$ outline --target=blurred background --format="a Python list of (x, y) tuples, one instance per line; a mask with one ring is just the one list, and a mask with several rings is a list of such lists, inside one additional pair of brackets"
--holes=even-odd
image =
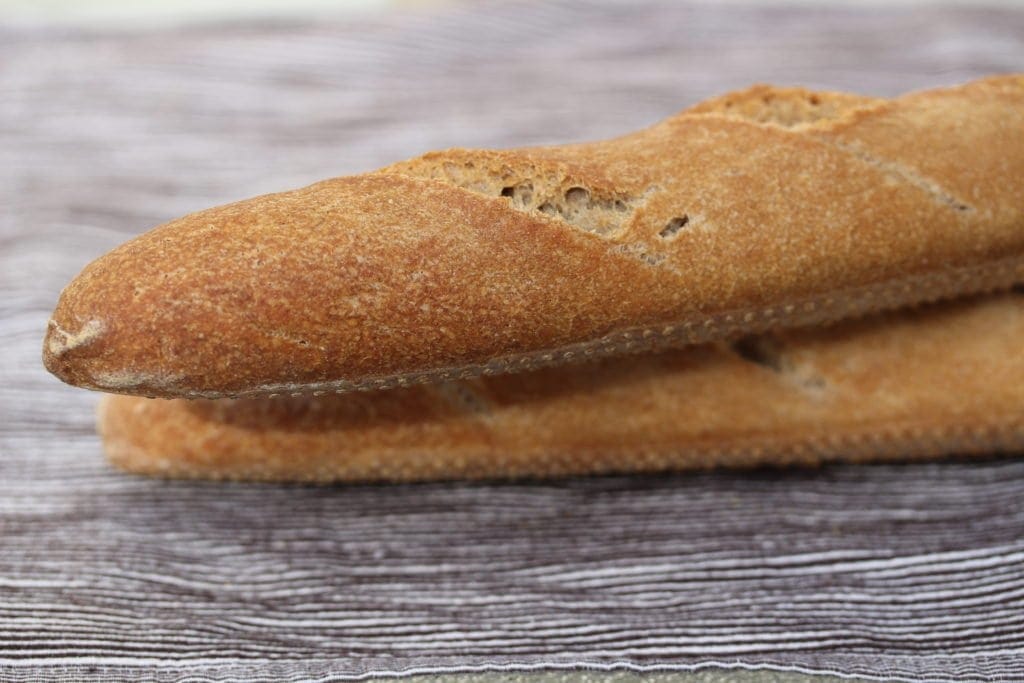
[[(589, 666), (685, 669), (709, 665), (934, 680), (1020, 679), (1024, 573), (1024, 466), (1014, 462), (829, 469), (823, 474), (722, 473), (685, 477), (617, 478), (524, 485), (436, 485), (330, 490), (167, 483), (127, 477), (106, 469), (92, 423), (96, 395), (63, 386), (40, 367), (41, 338), (59, 291), (88, 261), (146, 229), (196, 209), (380, 166), (427, 150), (455, 146), (505, 147), (603, 138), (650, 124), (709, 96), (760, 81), (890, 96), (1024, 68), (1024, 6), (1012, 0), (977, 2), (594, 1), (185, 0), (174, 2), (0, 0), (0, 550), (0, 668), (24, 664), (83, 675), (96, 666), (135, 679), (135, 666), (198, 667), (296, 680), (417, 668)], [(877, 557), (918, 567), (929, 592), (910, 605), (904, 589), (871, 572)], [(705, 563), (710, 548), (727, 548), (746, 574)], [(680, 567), (684, 573), (635, 577), (634, 566)], [(557, 555), (552, 566), (521, 567), (546, 548)], [(590, 575), (586, 589), (562, 588), (562, 576)], [(817, 602), (803, 600), (813, 583)]]

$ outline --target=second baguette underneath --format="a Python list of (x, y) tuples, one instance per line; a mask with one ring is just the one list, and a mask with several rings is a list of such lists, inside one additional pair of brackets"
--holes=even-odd
[(524, 373), (386, 391), (298, 398), (184, 401), (108, 395), (100, 407), (99, 426), (110, 461), (127, 471), (168, 477), (315, 482), (524, 477), (817, 462), (912, 459), (949, 454), (979, 454), (1024, 449), (1024, 295), (1018, 292), (892, 314), (830, 328), (747, 338), (732, 345), (717, 345)]

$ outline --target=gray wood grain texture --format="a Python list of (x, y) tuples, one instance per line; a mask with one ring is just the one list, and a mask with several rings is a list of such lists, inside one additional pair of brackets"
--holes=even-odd
[(390, 672), (567, 669), (684, 671), (712, 664), (911, 680), (1024, 680), (1024, 461), (829, 468), (809, 471), (600, 478), (527, 484), (450, 484), (316, 488), (160, 482), (119, 475), (105, 467), (93, 429), (94, 395), (63, 386), (44, 373), (39, 360), (42, 332), (59, 290), (86, 262), (149, 226), (209, 205), (373, 167), (435, 147), (520, 145), (611, 136), (652, 122), (706, 96), (758, 80), (888, 94), (1024, 68), (1024, 12), (1012, 9), (902, 7), (851, 9), (664, 3), (503, 3), (312, 21), (231, 23), (116, 32), (50, 27), (0, 26), (0, 574), (0, 679), (335, 680)]

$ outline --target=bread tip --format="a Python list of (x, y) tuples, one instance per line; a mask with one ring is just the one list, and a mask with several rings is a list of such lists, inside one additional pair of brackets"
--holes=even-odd
[(90, 319), (77, 330), (66, 329), (52, 317), (48, 322), (46, 334), (43, 343), (43, 364), (50, 373), (70, 384), (78, 384), (76, 368), (77, 368), (76, 356), (80, 356), (79, 351), (92, 345), (103, 336), (105, 326), (101, 320)]
[(77, 332), (70, 332), (62, 328), (55, 319), (49, 319), (47, 333), (44, 343), (47, 355), (58, 357), (63, 355), (67, 352), (77, 348), (86, 346), (96, 341), (104, 332), (105, 326), (101, 320), (93, 319), (88, 320)]
[(49, 321), (43, 344), (43, 363), (47, 370), (65, 383), (88, 389), (117, 393), (136, 392), (140, 389), (173, 385), (181, 376), (166, 376), (156, 377), (151, 373), (136, 371), (129, 367), (109, 368), (104, 361), (101, 347), (104, 340), (109, 343), (106, 324), (100, 319), (90, 318), (76, 330), (53, 319)]

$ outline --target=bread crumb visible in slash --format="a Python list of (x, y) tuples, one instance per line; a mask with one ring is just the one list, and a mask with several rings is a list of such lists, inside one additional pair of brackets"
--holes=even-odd
[(55, 333), (51, 335), (47, 343), (48, 351), (55, 356), (59, 356), (70, 350), (90, 344), (102, 335), (105, 326), (102, 321), (94, 319), (89, 320), (77, 333), (68, 332), (59, 326), (52, 318), (48, 323)]

